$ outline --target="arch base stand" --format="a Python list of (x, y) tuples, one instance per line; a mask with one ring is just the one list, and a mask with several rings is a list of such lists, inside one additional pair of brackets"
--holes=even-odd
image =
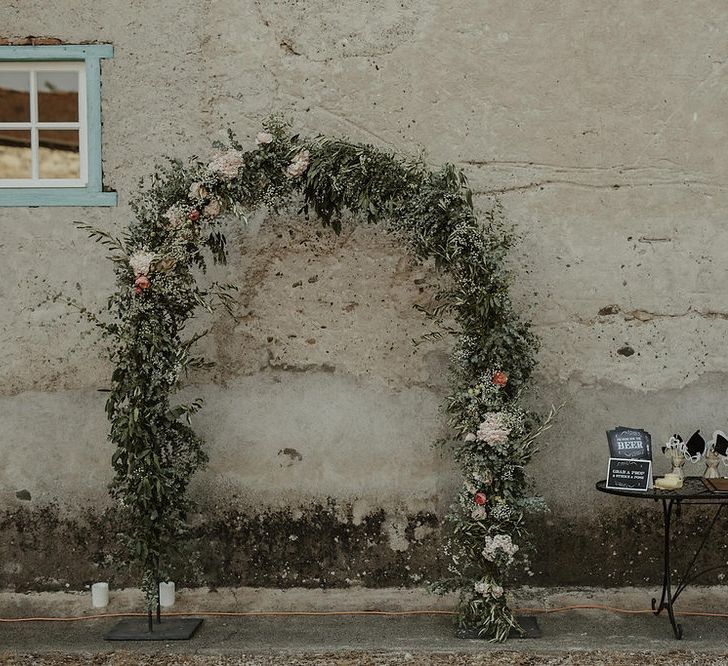
[(184, 618), (174, 617), (172, 618), (162, 618), (160, 622), (154, 622), (150, 631), (148, 622), (146, 618), (127, 618), (117, 623), (103, 638), (108, 641), (155, 641), (190, 640), (203, 622), (201, 618)]
[[(519, 616), (515, 618), (524, 633), (522, 634), (514, 630), (509, 633), (509, 639), (530, 639), (541, 638), (541, 631), (536, 617), (530, 616)], [(467, 639), (472, 639), (489, 640), (490, 637), (486, 635), (482, 636), (478, 636), (478, 631), (474, 629), (468, 630), (458, 629), (456, 633), (456, 638)]]

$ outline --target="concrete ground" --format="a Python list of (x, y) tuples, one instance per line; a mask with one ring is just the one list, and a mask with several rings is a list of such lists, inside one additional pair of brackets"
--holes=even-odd
[(493, 645), (484, 641), (456, 639), (453, 634), (452, 618), (446, 616), (366, 617), (282, 617), (207, 618), (196, 636), (189, 642), (104, 642), (103, 636), (117, 620), (105, 619), (66, 623), (25, 623), (0, 625), (0, 664), (119, 664), (250, 664), (500, 664), (728, 664), (728, 620), (711, 618), (682, 618), (686, 638), (679, 642), (674, 639), (667, 619), (645, 615), (624, 616), (602, 611), (572, 611), (567, 613), (544, 615), (538, 618), (544, 635), (539, 639), (510, 641), (505, 645)]
[[(438, 666), (459, 664), (572, 665), (695, 664), (728, 665), (728, 618), (680, 616), (685, 635), (682, 641), (675, 640), (667, 618), (646, 613), (622, 614), (604, 610), (590, 609), (538, 614), (542, 638), (513, 640), (503, 645), (455, 638), (451, 615), (374, 616), (370, 615), (206, 616), (203, 625), (190, 642), (107, 642), (102, 637), (119, 619), (111, 618), (64, 621), (0, 622), (0, 664), (49, 666), (74, 664), (99, 666), (154, 665), (226, 666), (236, 664), (268, 666), (275, 664), (363, 665), (418, 664)], [(191, 590), (179, 592), (174, 611), (186, 613), (277, 611), (384, 610), (447, 610), (453, 602), (415, 590), (266, 590), (242, 588), (233, 590)], [(646, 608), (653, 590), (630, 588), (610, 590), (567, 590), (521, 589), (513, 601), (520, 607), (551, 609), (578, 604), (605, 605), (634, 610)], [(88, 594), (45, 593), (30, 595), (0, 593), (0, 617), (81, 617), (102, 612), (89, 609)], [(726, 587), (690, 588), (680, 600), (680, 611), (725, 611)], [(109, 612), (124, 613), (139, 609), (140, 595), (136, 590), (113, 591)]]

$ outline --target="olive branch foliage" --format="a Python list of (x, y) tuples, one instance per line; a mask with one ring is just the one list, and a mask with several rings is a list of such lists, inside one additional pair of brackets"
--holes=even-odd
[[(192, 504), (187, 492), (191, 476), (208, 461), (201, 437), (191, 428), (190, 419), (202, 406), (201, 400), (175, 404), (174, 396), (190, 374), (210, 364), (193, 350), (204, 333), (187, 336), (186, 325), (201, 309), (210, 312), (221, 306), (235, 314), (235, 286), (217, 283), (203, 287), (199, 279), (210, 261), (225, 264), (228, 248), (221, 223), (225, 215), (204, 215), (213, 200), (223, 212), (242, 218), (262, 206), (275, 213), (298, 201), (301, 215), (314, 217), (338, 234), (348, 216), (383, 225), (403, 243), (416, 261), (431, 261), (446, 278), (426, 315), (439, 327), (425, 337), (453, 336), (452, 389), (445, 406), (452, 427), (454, 456), (468, 479), (478, 468), (483, 489), (506, 509), (476, 520), (470, 515), (468, 493), (461, 492), (450, 513), (451, 576), (435, 586), (441, 591), (460, 590), (459, 625), (501, 641), (516, 623), (504, 597), (487, 597), (473, 592), (476, 581), (502, 582), (508, 563), (483, 559), (482, 542), (487, 535), (505, 533), (524, 544), (528, 539), (522, 520), (531, 503), (525, 467), (535, 450), (534, 441), (543, 426), (525, 410), (507, 444), (499, 447), (463, 442), (463, 436), (475, 429), (485, 410), (517, 409), (532, 374), (538, 343), (529, 323), (516, 312), (508, 291), (512, 277), (506, 259), (516, 237), (497, 206), (478, 218), (464, 174), (450, 164), (432, 170), (422, 159), (408, 159), (373, 146), (325, 137), (306, 138), (290, 132), (289, 124), (274, 116), (263, 125), (272, 140), (247, 151), (230, 132), (227, 145), (217, 148), (236, 152), (244, 163), (233, 178), (223, 178), (197, 157), (165, 163), (148, 181), (142, 181), (132, 206), (136, 219), (118, 236), (83, 224), (77, 225), (106, 250), (116, 273), (116, 286), (102, 314), (83, 312), (105, 335), (113, 367), (106, 409), (113, 446), (111, 495), (115, 500), (129, 564), (139, 570), (149, 608), (157, 602), (158, 580), (167, 576), (169, 563), (182, 542)], [(135, 276), (128, 259), (139, 251), (155, 253), (147, 289), (135, 291)], [(483, 389), (474, 404), (474, 389), (487, 383), (494, 369), (507, 372), (508, 384), (496, 391)], [(291, 177), (286, 168), (304, 148), (311, 155), (305, 173)], [(170, 225), (169, 210), (181, 211), (183, 222)]]

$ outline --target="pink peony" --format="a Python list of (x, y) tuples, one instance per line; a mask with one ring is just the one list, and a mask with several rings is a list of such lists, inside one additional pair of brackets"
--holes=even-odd
[(243, 154), (239, 151), (231, 149), (224, 153), (217, 156), (208, 164), (208, 168), (212, 173), (217, 174), (224, 180), (232, 180), (237, 176), (240, 169), (244, 164)]
[(309, 167), (310, 159), (310, 154), (308, 150), (304, 149), (299, 152), (288, 166), (286, 170), (286, 175), (291, 178), (301, 177)]
[(485, 442), (490, 445), (506, 443), (510, 435), (511, 430), (507, 422), (507, 418), (503, 412), (493, 412), (487, 414), (484, 420), (480, 425), (476, 434), (477, 440)]

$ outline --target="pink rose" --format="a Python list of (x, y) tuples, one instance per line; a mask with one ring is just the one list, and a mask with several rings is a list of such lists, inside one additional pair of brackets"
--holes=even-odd
[(508, 382), (508, 378), (505, 372), (501, 371), (496, 371), (492, 377), (492, 381), (496, 386), (501, 387), (505, 386)]
[(286, 175), (291, 178), (301, 177), (305, 173), (309, 166), (310, 158), (310, 154), (308, 150), (304, 149), (297, 153), (292, 162), (288, 166), (286, 170)]
[(134, 290), (137, 295), (141, 294), (142, 291), (150, 287), (151, 283), (148, 277), (144, 275), (139, 275), (135, 280), (134, 286)]
[(192, 210), (188, 215), (188, 219), (193, 222), (197, 222), (200, 218), (201, 214), (200, 214), (199, 210)]
[(474, 496), (474, 501), (478, 506), (482, 506), (486, 504), (487, 500), (487, 497), (485, 493), (481, 492), (477, 492)]

